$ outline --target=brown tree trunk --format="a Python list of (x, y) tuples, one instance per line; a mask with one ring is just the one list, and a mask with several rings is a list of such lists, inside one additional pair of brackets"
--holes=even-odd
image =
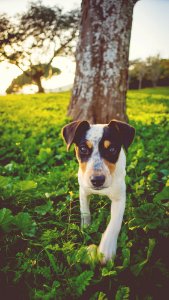
[(38, 76), (37, 74), (35, 75), (34, 75), (33, 79), (36, 84), (38, 88), (37, 94), (38, 93), (44, 93), (44, 89), (41, 83), (41, 76)]
[(38, 80), (37, 79), (36, 83), (38, 87), (38, 93), (44, 93), (44, 88), (42, 87), (41, 80), (39, 77)]
[(79, 38), (76, 57), (76, 72), (71, 101), (69, 106), (68, 113), (74, 120), (80, 119), (85, 119), (93, 123), (107, 123), (113, 118), (125, 121), (127, 120), (126, 109), (126, 95), (127, 87), (128, 65), (128, 60), (130, 37), (132, 21), (133, 8), (137, 0), (82, 0), (82, 14)]
[(157, 87), (157, 81), (156, 80), (152, 80), (152, 85), (154, 88)]
[(140, 90), (142, 87), (142, 78), (139, 78), (139, 84), (138, 89)]

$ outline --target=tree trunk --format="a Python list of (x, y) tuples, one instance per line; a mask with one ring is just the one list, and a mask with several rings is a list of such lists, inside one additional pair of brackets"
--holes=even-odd
[(80, 119), (85, 119), (93, 123), (107, 123), (113, 118), (125, 121), (127, 120), (126, 109), (126, 95), (127, 87), (128, 65), (128, 60), (130, 37), (132, 21), (133, 8), (137, 0), (82, 0), (82, 16), (76, 58), (76, 71), (74, 84), (71, 101), (69, 106), (68, 113), (74, 120)]
[(139, 84), (138, 89), (140, 90), (142, 87), (142, 78), (139, 78)]
[(38, 93), (44, 93), (44, 88), (43, 88), (41, 83), (41, 79), (39, 77), (39, 80), (37, 82), (38, 89)]
[(41, 78), (37, 76), (36, 75), (36, 79), (35, 77), (33, 78), (35, 82), (38, 87), (38, 92), (36, 93), (44, 93), (44, 88), (42, 86), (41, 82)]
[(156, 80), (152, 80), (152, 85), (154, 88), (157, 87), (157, 81)]

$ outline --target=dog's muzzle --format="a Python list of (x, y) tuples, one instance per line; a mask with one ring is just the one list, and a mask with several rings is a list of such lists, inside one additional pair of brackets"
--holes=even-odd
[(100, 175), (98, 176), (91, 176), (90, 179), (91, 182), (93, 187), (96, 189), (98, 189), (102, 187), (105, 181), (105, 176), (104, 175)]

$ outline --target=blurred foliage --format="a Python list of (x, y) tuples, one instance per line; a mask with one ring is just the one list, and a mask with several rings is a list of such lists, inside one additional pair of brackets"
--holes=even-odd
[(61, 137), (61, 129), (69, 120), (65, 117), (70, 96), (70, 92), (44, 95), (9, 95), (0, 97), (0, 131), (1, 135), (0, 160), (0, 239), (1, 243), (0, 258), (0, 289), (4, 299), (89, 299), (110, 300), (133, 299), (144, 300), (165, 299), (169, 281), (167, 241), (169, 233), (168, 206), (169, 173), (168, 168), (168, 132), (169, 88), (158, 88), (128, 92), (128, 115), (131, 123), (136, 129), (136, 135), (135, 140), (127, 155), (127, 202), (123, 224), (119, 238), (116, 258), (105, 266), (101, 266), (96, 258), (96, 247), (93, 243), (98, 245), (109, 218), (110, 201), (104, 197), (96, 196), (91, 197), (92, 222), (91, 226), (81, 231), (80, 226), (77, 173), (78, 165), (74, 156), (73, 150), (68, 153)]
[(163, 59), (158, 55), (156, 56), (149, 57), (145, 60), (143, 60), (137, 59), (129, 62), (129, 72), (128, 87), (131, 89), (139, 89), (154, 86), (152, 87), (161, 86), (168, 86), (169, 84), (169, 59)]

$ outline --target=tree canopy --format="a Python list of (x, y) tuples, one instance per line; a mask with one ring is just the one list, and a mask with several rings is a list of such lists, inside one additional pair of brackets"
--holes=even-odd
[[(15, 64), (27, 77), (31, 77), (35, 84), (37, 84), (40, 92), (43, 92), (43, 88), (41, 84), (41, 78), (45, 76), (45, 69), (49, 67), (52, 63), (54, 58), (58, 55), (64, 55), (72, 53), (72, 50), (74, 46), (74, 41), (76, 38), (78, 30), (79, 16), (79, 11), (75, 10), (65, 13), (60, 8), (56, 6), (52, 8), (44, 5), (39, 2), (37, 3), (31, 3), (26, 13), (19, 14), (14, 20), (10, 19), (7, 15), (2, 15), (0, 19), (0, 61), (7, 61), (12, 64)], [(46, 68), (42, 67), (46, 64)]]

